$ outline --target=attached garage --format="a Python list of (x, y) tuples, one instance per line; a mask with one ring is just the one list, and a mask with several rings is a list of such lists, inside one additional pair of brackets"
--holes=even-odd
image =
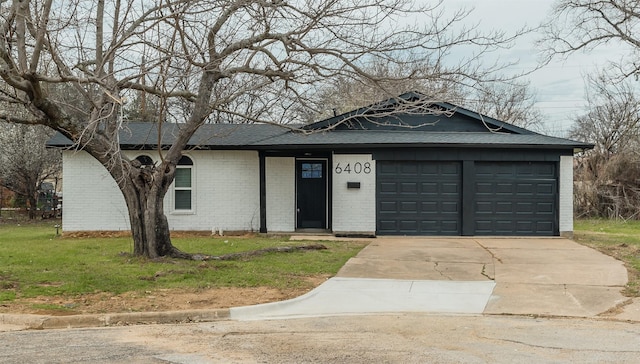
[[(558, 163), (550, 162), (425, 161), (379, 161), (377, 168), (377, 234), (384, 235), (526, 235), (551, 236), (558, 234)], [(467, 166), (466, 171), (473, 172), (463, 174), (463, 165)]]

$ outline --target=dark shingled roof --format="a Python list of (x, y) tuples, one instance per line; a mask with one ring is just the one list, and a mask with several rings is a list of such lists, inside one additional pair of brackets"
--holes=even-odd
[[(408, 115), (398, 114), (391, 117), (378, 118), (384, 122), (375, 122), (375, 116), (367, 115), (371, 108), (363, 108), (302, 127), (296, 130), (275, 125), (259, 124), (206, 124), (199, 128), (188, 144), (188, 148), (213, 149), (302, 149), (307, 148), (322, 149), (338, 148), (342, 149), (355, 148), (420, 147), (477, 147), (543, 149), (584, 149), (593, 148), (591, 144), (579, 142), (567, 139), (547, 136), (484, 116), (449, 103), (437, 103), (435, 106), (455, 111), (452, 116), (418, 115), (414, 114)], [(158, 138), (158, 123), (126, 122), (120, 133), (120, 141), (123, 149), (145, 149), (156, 148), (160, 139), (163, 146), (172, 144), (181, 124), (162, 123), (162, 138)], [(57, 133), (46, 145), (57, 147), (68, 147), (72, 145), (71, 141)], [(397, 97), (401, 99), (414, 99), (421, 96), (416, 93), (408, 93)], [(395, 99), (391, 99), (381, 103), (388, 107), (392, 107)]]
[[(288, 129), (278, 126), (259, 124), (206, 124), (199, 128), (189, 142), (189, 147), (200, 147), (204, 149), (247, 146), (254, 145), (264, 139), (268, 139), (281, 134), (287, 133)], [(160, 139), (163, 146), (172, 145), (181, 125), (169, 123), (162, 124), (161, 133), (162, 137), (159, 139), (158, 124), (145, 122), (128, 122), (123, 124), (123, 128), (120, 132), (120, 143), (123, 149), (139, 148), (145, 147), (149, 148), (157, 146)], [(72, 141), (58, 133), (48, 141), (47, 145), (63, 147), (72, 146)]]
[[(590, 148), (592, 145), (567, 139), (536, 134), (522, 134), (467, 132), (433, 132), (409, 130), (403, 131), (338, 130), (303, 133), (272, 125), (242, 124), (237, 125), (223, 124), (206, 124), (201, 127), (189, 142), (189, 148), (214, 149), (247, 149), (298, 148), (311, 147), (316, 148), (349, 147), (397, 147), (401, 146), (410, 147), (479, 147), (492, 145), (496, 147), (516, 148), (553, 148), (557, 149)], [(155, 148), (158, 143), (158, 132), (156, 123), (126, 123), (120, 134), (122, 149)], [(166, 146), (173, 142), (175, 133), (180, 126), (176, 124), (164, 124), (162, 128), (162, 144)], [(72, 145), (71, 141), (57, 133), (46, 145), (66, 148)]]

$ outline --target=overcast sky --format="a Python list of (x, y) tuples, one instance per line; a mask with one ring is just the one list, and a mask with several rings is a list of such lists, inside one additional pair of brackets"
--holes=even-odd
[[(532, 89), (537, 96), (537, 105), (547, 118), (545, 133), (563, 136), (570, 127), (572, 117), (582, 113), (586, 104), (583, 74), (588, 73), (593, 73), (605, 66), (608, 60), (618, 60), (623, 50), (609, 48), (592, 51), (587, 54), (581, 53), (570, 56), (567, 60), (557, 60), (537, 71), (528, 77), (531, 82)], [(447, 8), (457, 6), (471, 7), (475, 8), (470, 19), (480, 22), (483, 28), (491, 28), (514, 31), (524, 25), (535, 26), (545, 20), (551, 10), (554, 0), (445, 0), (444, 4)], [(520, 70), (534, 69), (538, 56), (533, 43), (535, 36), (530, 36), (517, 41), (513, 48), (500, 53), (501, 59), (509, 61), (518, 59)]]

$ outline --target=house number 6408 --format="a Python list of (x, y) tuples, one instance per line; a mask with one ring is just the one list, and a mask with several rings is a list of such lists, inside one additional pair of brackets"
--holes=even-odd
[(336, 174), (346, 173), (351, 174), (351, 173), (358, 174), (364, 173), (365, 174), (371, 174), (371, 162), (365, 162), (363, 163), (359, 162), (353, 163), (355, 164), (347, 163), (344, 167), (338, 162), (334, 170)]

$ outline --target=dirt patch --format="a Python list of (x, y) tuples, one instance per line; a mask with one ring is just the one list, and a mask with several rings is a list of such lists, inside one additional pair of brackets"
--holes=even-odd
[[(71, 297), (61, 296), (41, 297), (18, 299), (12, 301), (0, 302), (0, 313), (10, 313), (52, 315), (63, 315), (134, 312), (154, 312), (197, 309), (214, 309), (235, 307), (280, 301), (297, 297), (309, 291), (310, 289), (293, 288), (289, 289), (278, 289), (266, 287), (247, 288), (229, 287), (195, 290), (168, 289), (142, 292), (129, 292), (118, 295), (103, 293), (89, 294)], [(328, 276), (316, 276), (307, 278), (315, 287), (327, 280)]]

